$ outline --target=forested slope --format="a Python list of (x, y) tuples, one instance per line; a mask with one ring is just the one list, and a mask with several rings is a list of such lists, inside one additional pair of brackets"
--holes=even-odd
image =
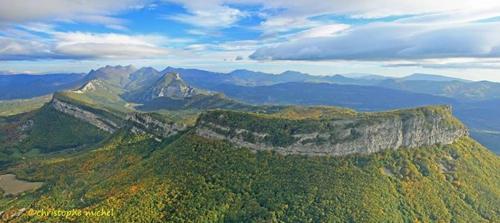
[[(47, 159), (31, 161), (12, 169), (20, 178), (46, 182), (42, 189), (14, 200), (5, 197), (0, 200), (0, 209), (17, 210), (21, 208), (44, 209), (53, 209), (113, 210), (113, 217), (73, 217), (73, 220), (93, 222), (186, 222), (257, 222), (268, 221), (301, 222), (308, 221), (327, 222), (497, 222), (500, 211), (500, 177), (498, 171), (500, 164), (498, 157), (469, 138), (464, 137), (449, 145), (410, 149), (388, 150), (369, 155), (352, 155), (340, 157), (323, 157), (292, 155), (285, 156), (269, 151), (254, 152), (245, 148), (237, 148), (227, 141), (207, 139), (196, 135), (192, 130), (158, 141), (146, 134), (133, 134), (124, 127), (110, 139), (90, 152), (77, 155), (60, 155)], [(72, 219), (29, 216), (25, 214), (15, 219), (21, 222), (60, 222)]]

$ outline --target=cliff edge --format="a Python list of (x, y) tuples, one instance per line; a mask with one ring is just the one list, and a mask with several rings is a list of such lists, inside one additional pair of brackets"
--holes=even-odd
[(245, 147), (255, 150), (272, 150), (284, 154), (321, 155), (328, 155), (339, 156), (351, 154), (368, 154), (388, 149), (413, 148), (452, 143), (461, 137), (468, 136), (468, 129), (452, 115), (451, 106), (430, 106), (419, 108), (386, 112), (367, 113), (355, 112), (339, 112), (338, 115), (332, 114), (323, 117), (301, 119), (285, 118), (279, 114), (256, 114), (231, 111), (212, 111), (202, 114), (197, 123), (196, 134), (204, 137), (227, 140), (241, 147)]

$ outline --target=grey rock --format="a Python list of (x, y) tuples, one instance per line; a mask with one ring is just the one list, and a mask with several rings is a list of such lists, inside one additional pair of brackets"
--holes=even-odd
[(170, 73), (166, 74), (157, 81), (153, 85), (141, 90), (136, 93), (132, 94), (132, 98), (138, 99), (141, 101), (150, 101), (159, 98), (182, 99), (191, 98), (197, 95), (204, 94), (210, 94), (207, 92), (190, 86), (183, 81), (178, 73)]
[[(135, 134), (150, 134), (158, 138), (165, 138), (176, 134), (181, 131), (185, 130), (188, 126), (171, 121), (167, 121), (159, 117), (155, 117), (153, 114), (143, 113), (131, 113), (126, 116), (127, 123), (131, 125), (130, 131)], [(112, 133), (124, 126), (122, 122), (119, 124), (103, 116), (87, 110), (79, 106), (54, 98), (51, 103), (51, 106), (58, 111), (66, 114), (91, 124), (102, 130)]]
[[(348, 119), (322, 120), (328, 123), (328, 128), (320, 131), (316, 130), (306, 133), (291, 135), (296, 139), (294, 143), (288, 146), (273, 146), (264, 139), (269, 133), (256, 132), (249, 129), (234, 129), (235, 134), (230, 135), (220, 134), (230, 127), (220, 124), (228, 122), (224, 120), (219, 123), (214, 123), (203, 120), (199, 120), (195, 133), (203, 137), (227, 140), (240, 147), (245, 147), (256, 151), (261, 150), (272, 150), (284, 154), (319, 155), (342, 156), (352, 154), (368, 154), (390, 149), (427, 147), (440, 144), (444, 145), (453, 143), (459, 138), (468, 136), (468, 130), (451, 116), (451, 107), (446, 107), (444, 113), (426, 111), (426, 108), (421, 108), (424, 112), (419, 113), (411, 111), (403, 112), (399, 115), (379, 115), (359, 116)], [(244, 135), (239, 133), (250, 133), (254, 136), (252, 142), (246, 141)]]
[(187, 128), (185, 125), (173, 122), (164, 121), (154, 117), (150, 114), (144, 113), (135, 113), (127, 115), (127, 120), (133, 125), (131, 131), (136, 134), (142, 134), (149, 133), (154, 135), (158, 137), (165, 138), (174, 135)]
[(115, 132), (120, 126), (114, 122), (102, 116), (83, 109), (75, 105), (65, 102), (58, 100), (57, 98), (53, 98), (51, 102), (51, 106), (56, 110), (76, 118), (95, 126), (100, 129), (105, 131), (111, 133)]

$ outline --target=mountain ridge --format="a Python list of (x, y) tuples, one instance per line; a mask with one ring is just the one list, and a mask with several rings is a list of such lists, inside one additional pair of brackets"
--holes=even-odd
[[(172, 121), (141, 114), (132, 114), (129, 123), (90, 150), (74, 154), (57, 154), (26, 160), (9, 170), (21, 179), (44, 183), (40, 189), (13, 197), (5, 196), (0, 198), (1, 218), (18, 222), (47, 222), (47, 217), (23, 214), (23, 210), (56, 208), (70, 210), (76, 207), (83, 210), (112, 210), (117, 214), (100, 220), (110, 222), (181, 222), (187, 218), (196, 222), (219, 221), (239, 222), (244, 221), (266, 222), (271, 221), (298, 222), (311, 220), (319, 222), (338, 221), (355, 221), (382, 222), (395, 221), (408, 222), (417, 221), (426, 222), (439, 221), (498, 222), (499, 190), (500, 180), (497, 169), (500, 165), (496, 156), (466, 136), (460, 138), (450, 144), (439, 144), (409, 149), (390, 149), (368, 154), (351, 154), (335, 157), (324, 156), (284, 155), (276, 151), (254, 151), (250, 148), (236, 146), (231, 141), (201, 136), (194, 131), (172, 125)], [(327, 121), (338, 116), (344, 119), (360, 115), (351, 110), (336, 108), (303, 108), (295, 107), (282, 112), (269, 114), (254, 114), (271, 120), (266, 123), (278, 125), (281, 120), (302, 121)], [(56, 222), (74, 221), (94, 222), (96, 218), (55, 216), (49, 219)], [(230, 121), (235, 124), (248, 122), (248, 117), (238, 113), (238, 117)], [(443, 110), (441, 114), (450, 114), (447, 107), (434, 107)], [(210, 115), (216, 119), (226, 113)], [(285, 128), (275, 126), (278, 133)], [(306, 113), (304, 117), (293, 116)]]
[[(347, 115), (335, 116), (315, 121), (310, 119), (304, 120), (289, 120), (269, 115), (256, 115), (225, 111), (210, 111), (201, 115), (196, 126), (196, 133), (202, 137), (227, 140), (239, 146), (259, 150), (271, 150), (282, 154), (321, 155), (343, 156), (355, 153), (368, 154), (382, 151), (386, 149), (415, 148), (440, 144), (445, 145), (451, 144), (462, 137), (466, 137), (470, 134), (463, 124), (453, 117), (450, 106), (430, 106), (420, 108), (387, 112), (365, 113), (351, 113)], [(235, 123), (231, 120), (240, 120)]]
[(410, 75), (399, 78), (397, 79), (404, 80), (410, 80), (431, 81), (448, 82), (452, 81), (465, 82), (471, 82), (473, 81), (463, 79), (446, 76), (433, 74), (417, 73), (415, 73)]

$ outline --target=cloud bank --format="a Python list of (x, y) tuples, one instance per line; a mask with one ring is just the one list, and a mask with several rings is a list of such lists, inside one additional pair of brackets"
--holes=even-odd
[(482, 58), (500, 57), (500, 23), (495, 22), (491, 23), (466, 23), (442, 26), (438, 25), (432, 26), (425, 24), (381, 23), (367, 25), (350, 29), (329, 37), (307, 38), (263, 48), (257, 50), (249, 57), (258, 60), (364, 60), (370, 61), (387, 60), (416, 59), (445, 58), (475, 57)]
[(33, 39), (27, 40), (12, 38), (0, 37), (0, 60), (29, 60), (52, 59), (137, 59), (158, 57), (167, 55), (168, 50), (157, 45), (166, 40), (159, 36), (136, 36), (108, 33), (101, 34), (77, 32), (71, 32), (67, 33), (61, 32), (54, 32), (52, 41), (47, 41), (44, 39)]
[(113, 17), (113, 15), (122, 11), (143, 6), (150, 1), (132, 0), (122, 0), (118, 1), (112, 0), (88, 0), (84, 1), (68, 0), (46, 0), (42, 1), (36, 0), (24, 0), (20, 1), (4, 0), (0, 0), (0, 24), (35, 22), (46, 21), (62, 21), (71, 22), (75, 21), (82, 22), (102, 24), (114, 29), (123, 29), (123, 20)]

